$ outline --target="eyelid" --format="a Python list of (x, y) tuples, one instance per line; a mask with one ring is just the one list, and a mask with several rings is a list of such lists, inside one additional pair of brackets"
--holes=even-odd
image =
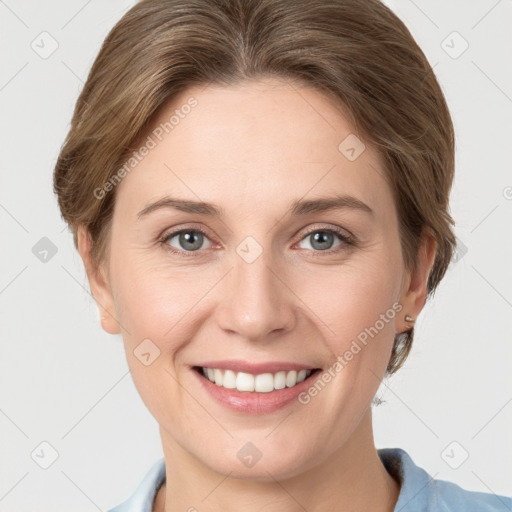
[(314, 232), (319, 231), (331, 231), (336, 233), (346, 239), (355, 241), (356, 237), (348, 230), (335, 225), (325, 224), (319, 225), (315, 224), (311, 227), (308, 227), (306, 232), (303, 233), (300, 239), (301, 242), (305, 237)]
[(168, 228), (163, 231), (161, 235), (158, 236), (158, 240), (162, 241), (172, 236), (174, 236), (184, 231), (196, 231), (201, 233), (211, 239), (213, 237), (209, 233), (209, 231), (198, 224), (191, 223), (193, 224), (186, 224)]

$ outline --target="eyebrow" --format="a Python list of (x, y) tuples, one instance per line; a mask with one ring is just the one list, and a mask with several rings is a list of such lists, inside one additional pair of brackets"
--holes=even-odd
[[(291, 203), (289, 210), (292, 216), (302, 216), (313, 213), (319, 213), (339, 209), (350, 209), (364, 212), (373, 216), (374, 212), (366, 203), (350, 195), (338, 195), (333, 197), (327, 197), (310, 200), (297, 200)], [(138, 213), (139, 219), (157, 210), (165, 208), (172, 208), (187, 213), (204, 215), (222, 219), (224, 210), (211, 203), (199, 201), (187, 200), (169, 197), (166, 197), (150, 204)]]

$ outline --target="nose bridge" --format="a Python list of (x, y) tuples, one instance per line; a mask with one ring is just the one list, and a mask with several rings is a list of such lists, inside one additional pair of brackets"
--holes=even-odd
[(293, 296), (278, 275), (272, 260), (271, 250), (265, 250), (261, 247), (261, 253), (254, 259), (255, 252), (259, 250), (254, 241), (248, 240), (246, 245), (242, 242), (234, 255), (233, 261), (234, 267), (228, 275), (222, 291), (222, 296), (220, 308), (220, 325), (223, 329), (236, 332), (242, 337), (255, 341), (270, 336), (275, 330), (284, 332), (292, 327), (294, 320), (294, 309)]

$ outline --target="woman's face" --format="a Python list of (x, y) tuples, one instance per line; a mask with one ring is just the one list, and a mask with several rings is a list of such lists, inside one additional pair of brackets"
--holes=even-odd
[[(370, 405), (387, 366), (395, 334), (406, 329), (404, 314), (415, 314), (409, 276), (403, 265), (395, 206), (377, 154), (356, 137), (342, 112), (317, 90), (274, 80), (261, 80), (228, 87), (214, 86), (190, 88), (162, 110), (152, 129), (141, 142), (149, 151), (116, 186), (116, 204), (111, 228), (106, 282), (92, 283), (94, 296), (111, 312), (102, 319), (107, 332), (122, 332), (129, 366), (139, 394), (159, 424), (164, 446), (177, 457), (188, 455), (213, 470), (239, 478), (268, 479), (268, 473), (283, 478), (325, 462), (344, 447), (353, 447), (369, 436)], [(236, 391), (210, 382), (194, 367), (228, 368), (234, 364), (225, 385), (251, 386), (252, 382), (264, 391)], [(295, 388), (292, 369), (320, 369)], [(237, 377), (237, 368), (249, 375)], [(255, 379), (252, 374), (273, 374)]]

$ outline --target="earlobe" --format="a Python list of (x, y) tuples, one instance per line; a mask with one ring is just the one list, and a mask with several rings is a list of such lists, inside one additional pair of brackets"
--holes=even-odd
[(78, 250), (83, 261), (87, 275), (92, 295), (99, 310), (102, 328), (107, 332), (111, 334), (120, 334), (120, 325), (116, 317), (115, 309), (115, 305), (108, 280), (105, 276), (106, 274), (103, 268), (99, 268), (93, 261), (91, 255), (92, 241), (89, 233), (85, 226), (79, 226), (77, 230), (77, 242)]
[(435, 260), (436, 250), (436, 242), (434, 237), (429, 231), (424, 231), (419, 245), (415, 267), (405, 281), (400, 302), (403, 308), (403, 316), (397, 319), (396, 332), (399, 333), (407, 331), (414, 327), (414, 323), (424, 306), (427, 298), (429, 276)]

